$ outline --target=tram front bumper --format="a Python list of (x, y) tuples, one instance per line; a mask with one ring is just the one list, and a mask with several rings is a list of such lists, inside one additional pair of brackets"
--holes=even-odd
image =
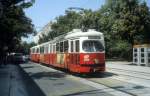
[(88, 65), (84, 64), (86, 65), (81, 65), (80, 67), (80, 71), (79, 69), (80, 73), (89, 73), (100, 72), (104, 72), (105, 70), (105, 64), (94, 64)]

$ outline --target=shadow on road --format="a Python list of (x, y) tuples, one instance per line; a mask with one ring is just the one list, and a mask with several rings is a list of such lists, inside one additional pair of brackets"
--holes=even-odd
[(19, 70), (22, 75), (22, 79), (24, 80), (24, 84), (26, 85), (26, 89), (29, 95), (30, 96), (46, 96), (42, 90), (40, 88), (33, 80), (19, 65), (20, 69), (19, 67), (20, 70)]
[(34, 66), (24, 66), (26, 67), (21, 67), (25, 69), (30, 68), (34, 68)]
[(118, 75), (110, 72), (98, 72), (100, 73), (87, 74), (73, 74), (73, 75), (84, 78), (102, 78), (111, 77), (115, 75)]
[(64, 96), (82, 96), (82, 95), (84, 96), (89, 95), (87, 96), (94, 94), (92, 95), (100, 93), (99, 94), (102, 96), (104, 96), (106, 93), (104, 91), (98, 90), (89, 90), (91, 91), (86, 91), (74, 93), (65, 95), (61, 95)]
[[(49, 78), (49, 79), (54, 79), (54, 80), (59, 78), (64, 78), (66, 75), (65, 73), (60, 73), (60, 72), (39, 72), (39, 73), (29, 73), (31, 77), (36, 79), (41, 79), (41, 78)], [(54, 78), (56, 78), (54, 79)]]

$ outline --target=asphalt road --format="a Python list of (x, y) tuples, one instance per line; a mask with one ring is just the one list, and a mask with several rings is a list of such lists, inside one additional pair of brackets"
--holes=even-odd
[[(25, 92), (23, 91), (25, 95), (17, 95), (20, 96), (150, 96), (150, 83), (149, 85), (150, 79), (149, 75), (150, 73), (150, 68), (148, 67), (139, 66), (131, 65), (130, 62), (106, 62), (107, 68), (107, 72), (103, 73), (97, 74), (94, 76), (89, 76), (85, 77), (72, 75), (52, 68), (41, 65), (37, 63), (30, 62), (25, 64), (21, 64), (21, 65), (17, 67), (20, 68), (18, 73), (24, 74), (19, 77), (21, 78), (20, 82), (24, 82), (19, 84), (24, 84), (25, 87), (20, 87), (23, 88), (22, 90), (26, 89)], [(18, 81), (17, 83), (12, 83), (14, 84), (13, 86), (18, 84)], [(14, 92), (16, 91), (11, 91)], [(16, 95), (11, 95), (14, 96)]]
[(69, 75), (63, 72), (58, 71), (51, 68), (46, 68), (45, 66), (37, 64), (38, 63), (32, 63), (28, 64), (21, 64), (21, 66), (24, 70), (33, 80), (40, 88), (45, 95), (48, 96), (101, 96), (114, 96), (110, 94), (98, 89), (83, 83), (82, 82), (70, 77), (67, 76)]

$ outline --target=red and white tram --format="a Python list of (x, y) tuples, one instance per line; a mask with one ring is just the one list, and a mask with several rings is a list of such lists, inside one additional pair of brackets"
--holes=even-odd
[(66, 69), (72, 72), (81, 73), (88, 73), (101, 72), (105, 71), (105, 57), (104, 42), (104, 38), (103, 34), (92, 29), (90, 29), (86, 32), (83, 32), (79, 29), (74, 29), (74, 30), (66, 34), (55, 38), (51, 41), (35, 46), (30, 49), (31, 51), (31, 60), (35, 62), (41, 62), (39, 63), (49, 64), (53, 66)]

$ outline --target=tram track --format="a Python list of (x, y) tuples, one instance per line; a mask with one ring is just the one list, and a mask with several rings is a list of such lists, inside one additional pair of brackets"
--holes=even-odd
[(138, 96), (130, 92), (125, 91), (118, 89), (115, 88), (102, 83), (96, 82), (92, 80), (89, 80), (95, 83), (97, 83), (105, 86), (113, 89), (124, 93), (128, 94), (132, 96)]
[[(107, 84), (100, 82), (97, 81), (92, 78), (86, 78), (78, 76), (77, 76), (72, 75), (68, 77), (70, 78), (74, 78), (72, 79), (77, 80), (85, 84), (89, 85), (98, 89), (103, 90), (107, 92), (109, 91), (110, 93), (116, 91), (117, 93), (118, 94), (119, 93), (119, 96), (137, 96), (137, 95), (131, 92), (126, 91), (124, 90), (118, 89), (114, 87), (110, 86)], [(113, 93), (113, 95), (118, 96), (118, 95), (117, 95)], [(109, 80), (110, 82), (110, 79), (107, 79), (107, 82)], [(100, 79), (102, 78), (98, 78), (96, 79)]]
[[(66, 74), (66, 78), (67, 78), (77, 81), (81, 82), (87, 85), (91, 86), (107, 93), (111, 94), (115, 96), (150, 96), (150, 87), (146, 87), (141, 85), (131, 83), (119, 80), (112, 78), (113, 76), (117, 76), (114, 72), (109, 74), (109, 72), (104, 72), (104, 73), (96, 75), (96, 77), (94, 76), (87, 77), (77, 76), (71, 74), (65, 73)], [(50, 68), (51, 67), (42, 66), (44, 65), (38, 65), (49, 70)], [(58, 69), (57, 71), (59, 71)], [(143, 72), (142, 74), (144, 74)]]
[(148, 80), (150, 80), (150, 73), (146, 72), (142, 72), (129, 70), (122, 69), (116, 68), (108, 68), (110, 67), (107, 68), (108, 72), (116, 73), (120, 75), (128, 76), (132, 77), (137, 78)]
[[(103, 85), (109, 88), (113, 89), (117, 91), (119, 91), (123, 93), (127, 94), (131, 96), (150, 96), (150, 87), (145, 86), (133, 83), (120, 80), (118, 80), (111, 77), (114, 77), (109, 75), (108, 77), (106, 76), (106, 77), (102, 75), (108, 75), (107, 74), (105, 71), (104, 74), (102, 73), (103, 74), (98, 74), (100, 75), (95, 77), (93, 76), (94, 77), (90, 76), (92, 77), (86, 76), (88, 77), (84, 76), (86, 77), (79, 76), (75, 76), (78, 78), (85, 79), (92, 82), (97, 84), (99, 85)], [(122, 96), (127, 96), (125, 95), (119, 95)], [(116, 76), (115, 73), (114, 76)]]
[[(115, 96), (137, 96), (133, 94), (132, 93), (119, 90), (116, 89), (109, 86), (104, 85), (106, 84), (100, 83), (99, 83), (90, 79), (79, 76), (76, 76), (69, 73), (64, 73), (68, 76), (65, 77), (76, 81), (77, 81), (81, 82), (85, 84), (94, 87), (92, 88), (96, 88), (107, 93), (111, 94)], [(50, 67), (45, 66), (41, 65), (38, 65), (46, 69), (51, 70)], [(57, 69), (52, 69), (55, 70)], [(57, 71), (59, 71), (58, 69)], [(61, 70), (60, 72), (62, 72)]]
[[(100, 84), (113, 89), (124, 93), (128, 94), (132, 96), (143, 96), (144, 93), (144, 96), (145, 96), (146, 93), (146, 96), (149, 96), (150, 95), (150, 88), (148, 87), (147, 87), (140, 85), (135, 84), (123, 81), (111, 78), (112, 77), (107, 77), (109, 78), (87, 78), (87, 80)], [(143, 93), (143, 90), (145, 90), (148, 92)], [(148, 93), (149, 95), (147, 95)]]

